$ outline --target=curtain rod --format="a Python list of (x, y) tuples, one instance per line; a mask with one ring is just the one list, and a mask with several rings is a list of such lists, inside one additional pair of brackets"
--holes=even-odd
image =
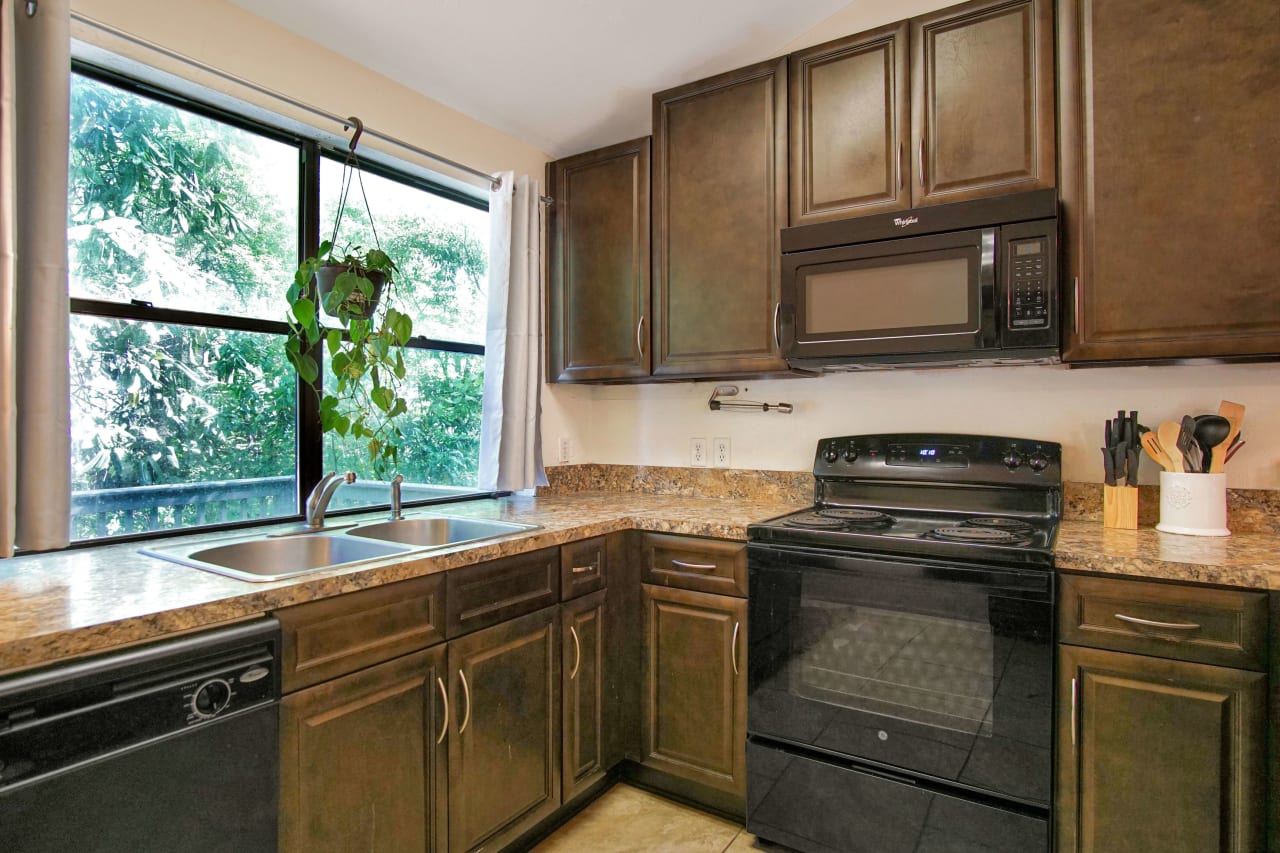
[[(261, 94), (293, 106), (311, 114), (342, 125), (345, 131), (352, 123), (345, 118), (200, 61), (77, 12), (72, 11), (70, 16), (75, 20), (106, 33)], [(471, 167), (384, 133), (365, 127), (363, 133), (484, 180), (494, 190), (501, 188), (501, 181), (498, 177)]]

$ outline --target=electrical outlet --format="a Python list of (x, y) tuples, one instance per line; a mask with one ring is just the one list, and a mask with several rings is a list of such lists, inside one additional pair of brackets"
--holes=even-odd
[(563, 464), (571, 462), (572, 443), (570, 438), (566, 436), (562, 436), (559, 440), (559, 444), (558, 461)]
[(717, 437), (712, 439), (712, 448), (711, 455), (713, 467), (720, 468), (729, 468), (731, 456), (730, 449), (730, 439), (727, 437)]
[(696, 437), (691, 439), (691, 444), (690, 448), (691, 456), (691, 467), (708, 467), (708, 459), (707, 442), (705, 438), (698, 438)]

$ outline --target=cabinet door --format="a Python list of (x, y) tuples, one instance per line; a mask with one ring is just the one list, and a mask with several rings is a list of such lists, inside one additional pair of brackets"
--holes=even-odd
[(780, 230), (787, 218), (787, 164), (786, 59), (770, 61), (654, 95), (653, 203), (654, 207), (654, 374), (668, 376), (710, 376), (785, 370), (775, 331), (780, 296)]
[(1276, 225), (1280, 212), (1274, 189), (1280, 182), (1280, 39), (1275, 36), (1279, 22), (1275, 0), (1241, 0), (1227, 4), (1177, 0), (1155, 4), (1133, 0), (1059, 0), (1062, 192), (1067, 247), (1064, 304), (1074, 305), (1074, 322), (1068, 327), (1064, 358), (1069, 361), (1227, 356), (1280, 353), (1280, 303), (1276, 287), (1280, 248)]
[(1264, 813), (1265, 700), (1266, 678), (1260, 673), (1064, 645), (1060, 647), (1057, 813), (1057, 849), (1063, 853), (1125, 850), (1131, 853), (1249, 853), (1262, 849)]
[(909, 131), (908, 22), (900, 23), (800, 51), (789, 56), (790, 166), (790, 224), (794, 225), (909, 208), (911, 192), (907, 185)]
[(557, 640), (558, 605), (462, 637), (449, 643), (449, 691), (452, 701), (449, 740), (449, 848), (456, 853), (480, 848), (498, 850), (556, 810), (560, 803), (559, 729), (560, 725), (560, 664)]
[(547, 351), (549, 381), (598, 380), (648, 376), (650, 371), (650, 190), (650, 139), (646, 137), (548, 164), (548, 185), (554, 201), (548, 216)]
[(982, 0), (911, 19), (913, 200), (916, 206), (986, 197), (1055, 186), (1056, 179), (1053, 21), (1051, 0)]
[(604, 777), (607, 768), (604, 763), (605, 647), (605, 614), (606, 590), (601, 590), (561, 606), (562, 627), (561, 634), (563, 685), (561, 738), (562, 750), (563, 801), (567, 801)]
[(440, 645), (285, 696), (281, 710), (281, 851), (308, 852), (366, 850), (390, 853), (446, 849), (447, 768), (444, 748), (437, 745), (446, 711), (443, 692), (445, 645)]
[(746, 693), (745, 662), (746, 600), (711, 594), (645, 585), (643, 591), (646, 642), (644, 720), (644, 763), (652, 767), (739, 796), (745, 796), (745, 741)]

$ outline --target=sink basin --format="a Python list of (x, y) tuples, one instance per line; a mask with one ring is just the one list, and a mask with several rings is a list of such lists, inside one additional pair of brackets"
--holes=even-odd
[(140, 553), (246, 581), (263, 582), (283, 579), (360, 562), (410, 552), (411, 548), (386, 542), (368, 541), (333, 535), (311, 535), (269, 539), (265, 538), (212, 546), (205, 543), (141, 549)]
[(444, 516), (425, 516), (359, 526), (346, 532), (345, 536), (399, 543), (420, 547), (440, 547), (476, 541), (529, 530), (538, 529), (538, 525)]

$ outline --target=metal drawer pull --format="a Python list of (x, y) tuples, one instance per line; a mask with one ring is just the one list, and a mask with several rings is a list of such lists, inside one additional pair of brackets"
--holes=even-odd
[(471, 699), (469, 690), (469, 686), (463, 671), (459, 668), (458, 673), (460, 677), (464, 692), (464, 697), (465, 701), (464, 708), (464, 716), (458, 734), (461, 735), (467, 728), (471, 714)]
[(581, 659), (581, 653), (580, 642), (575, 627), (571, 625), (570, 630), (574, 642), (575, 652), (575, 659), (573, 667), (569, 677), (571, 681), (574, 680), (579, 671)]
[(636, 342), (640, 357), (643, 358), (644, 354), (644, 350), (642, 333), (645, 321), (645, 317), (642, 313), (638, 322), (636, 336)]
[(441, 678), (437, 676), (437, 686), (442, 697), (443, 707), (443, 718), (439, 735), (436, 741), (437, 744), (442, 743), (446, 736), (449, 722), (449, 703), (446, 688)]
[(595, 563), (590, 565), (582, 566), (576, 566), (571, 568), (571, 574), (583, 574), (596, 571), (596, 567)]
[(739, 669), (737, 659), (737, 650), (740, 622), (735, 622), (732, 638), (731, 651), (731, 659), (735, 676), (739, 675)]
[(1071, 742), (1074, 748), (1076, 744), (1077, 734), (1077, 698), (1078, 694), (1077, 683), (1077, 678), (1073, 677), (1071, 684), (1071, 728), (1070, 726)]
[(1113, 617), (1121, 621), (1145, 627), (1170, 630), (1189, 631), (1199, 630), (1202, 626), (1196, 623), (1173, 623), (1149, 620), (1117, 613)]
[(707, 564), (691, 563), (675, 559), (671, 559), (671, 564), (676, 567), (684, 569), (699, 571), (712, 571), (716, 570), (717, 566), (713, 564)]

